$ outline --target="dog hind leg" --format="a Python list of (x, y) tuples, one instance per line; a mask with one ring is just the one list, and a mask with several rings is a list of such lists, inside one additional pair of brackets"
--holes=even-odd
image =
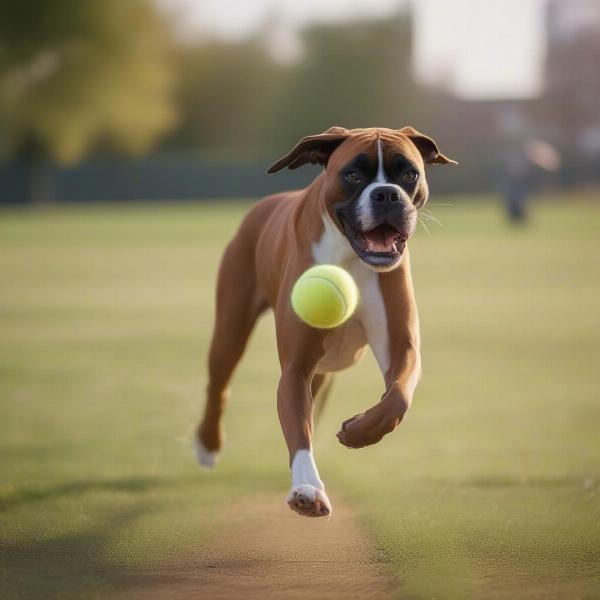
[(234, 370), (242, 356), (253, 328), (259, 316), (267, 307), (267, 302), (262, 298), (257, 289), (253, 259), (253, 253), (248, 251), (243, 239), (237, 236), (226, 249), (220, 266), (217, 285), (215, 322), (208, 360), (208, 381), (206, 389), (206, 400), (203, 418), (196, 432), (196, 448), (197, 458), (200, 465), (209, 468), (214, 466), (223, 443), (222, 417), (229, 394), (229, 383)]
[(317, 425), (320, 421), (328, 399), (331, 393), (333, 381), (333, 373), (318, 373), (313, 376), (311, 383), (311, 388), (314, 404), (314, 420)]

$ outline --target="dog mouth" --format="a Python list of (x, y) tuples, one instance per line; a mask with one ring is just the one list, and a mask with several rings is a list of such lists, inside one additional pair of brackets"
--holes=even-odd
[(400, 260), (409, 236), (388, 223), (383, 223), (367, 231), (363, 231), (352, 226), (340, 214), (340, 219), (343, 225), (346, 236), (355, 251), (363, 261), (373, 266), (386, 267), (392, 266)]

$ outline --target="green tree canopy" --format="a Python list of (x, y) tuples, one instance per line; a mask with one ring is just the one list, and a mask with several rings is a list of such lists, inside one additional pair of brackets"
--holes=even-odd
[(281, 84), (280, 69), (267, 54), (259, 39), (251, 39), (236, 43), (217, 41), (182, 46), (178, 53), (179, 84), (177, 91), (177, 103), (180, 110), (180, 119), (178, 127), (165, 141), (166, 146), (179, 149), (201, 149), (224, 154), (247, 153), (256, 149), (261, 142), (263, 128), (273, 102), (275, 90)]
[(180, 47), (178, 55), (179, 82), (177, 100), (181, 116), (178, 128), (165, 139), (165, 147), (183, 149), (193, 148), (220, 154), (248, 156), (251, 152), (263, 154), (279, 152), (301, 136), (321, 131), (335, 124), (350, 127), (383, 125), (398, 128), (408, 123), (422, 125), (426, 118), (421, 89), (414, 80), (411, 70), (411, 25), (409, 15), (402, 13), (392, 18), (363, 22), (312, 25), (300, 33), (305, 52), (296, 64), (278, 63), (264, 42), (271, 32), (267, 28), (251, 39), (236, 43), (214, 40), (200, 40), (198, 44)]
[(171, 96), (173, 81), (168, 33), (151, 0), (0, 0), (0, 152), (5, 156), (13, 156), (24, 150), (34, 148), (36, 154), (64, 162), (77, 160), (93, 143), (110, 144), (127, 153), (144, 152), (175, 120), (175, 111)]
[(412, 48), (410, 19), (408, 15), (400, 14), (393, 18), (340, 25), (315, 25), (306, 30), (303, 35), (306, 51), (305, 59), (290, 70), (289, 84), (273, 107), (268, 131), (272, 144), (280, 145), (309, 134), (321, 132), (334, 124), (350, 128), (374, 126), (399, 127), (413, 121), (420, 112), (419, 101), (419, 87), (413, 78), (410, 65)]

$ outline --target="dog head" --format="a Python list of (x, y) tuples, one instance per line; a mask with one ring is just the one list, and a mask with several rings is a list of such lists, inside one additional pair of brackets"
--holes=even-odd
[(339, 127), (332, 127), (322, 134), (305, 137), (285, 156), (279, 159), (268, 170), (268, 174), (287, 168), (293, 169), (308, 163), (321, 163), (325, 168), (322, 202), (327, 213), (361, 260), (367, 265), (379, 271), (391, 270), (400, 264), (406, 243), (414, 232), (417, 222), (417, 210), (425, 204), (428, 198), (428, 188), (425, 176), (425, 164), (458, 164), (439, 152), (435, 141), (410, 127), (395, 130), (380, 128), (356, 129), (349, 130)]

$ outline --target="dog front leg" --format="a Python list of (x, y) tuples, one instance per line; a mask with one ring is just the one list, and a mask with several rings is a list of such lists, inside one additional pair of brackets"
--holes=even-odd
[(311, 390), (311, 381), (313, 373), (297, 364), (292, 363), (284, 366), (278, 388), (278, 413), (284, 436), (289, 450), (292, 484), (287, 500), (290, 507), (301, 515), (315, 517), (326, 516), (331, 513), (331, 504), (325, 492), (324, 485), (320, 478), (312, 453), (313, 411), (313, 400)]
[(413, 395), (421, 374), (419, 321), (412, 283), (408, 250), (403, 264), (393, 272), (384, 273), (379, 275), (379, 285), (381, 300), (385, 314), (385, 327), (386, 335), (377, 337), (371, 344), (376, 356), (384, 358), (379, 361), (384, 378), (386, 389), (380, 401), (368, 410), (345, 421), (337, 435), (340, 442), (349, 447), (356, 448), (375, 444), (399, 425), (412, 402)]
[(364, 412), (344, 421), (337, 437), (342, 444), (352, 448), (358, 448), (377, 443), (387, 434), (397, 428), (412, 403), (413, 394), (420, 377), (421, 369), (420, 351), (415, 344), (409, 344), (398, 351), (398, 362), (391, 370), (386, 377), (386, 390), (379, 403)]

